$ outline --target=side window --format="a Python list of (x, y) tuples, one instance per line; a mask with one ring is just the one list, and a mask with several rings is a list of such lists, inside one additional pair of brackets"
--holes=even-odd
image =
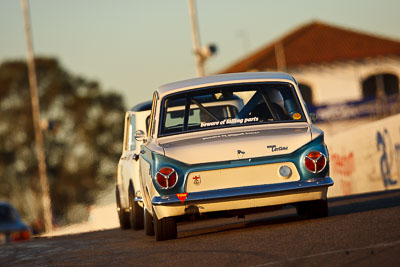
[(149, 131), (150, 119), (150, 115), (146, 117), (146, 135)]
[(125, 151), (129, 150), (129, 143), (130, 137), (129, 133), (130, 127), (130, 117), (128, 116), (126, 116), (125, 126), (124, 131), (125, 131), (124, 133), (123, 150)]
[[(179, 132), (183, 131), (183, 127), (185, 114), (185, 110), (186, 96), (181, 96), (183, 97), (177, 98), (166, 99), (164, 103), (164, 110), (165, 112), (163, 132), (170, 133)], [(179, 107), (176, 103), (180, 103)], [(192, 109), (190, 112), (193, 113)]]
[(136, 131), (136, 122), (135, 115), (132, 115), (130, 119), (129, 127), (128, 132), (129, 139), (128, 140), (128, 149), (131, 150), (131, 151), (136, 149), (136, 141), (134, 137), (134, 135)]
[(149, 130), (147, 134), (148, 137), (153, 136), (155, 125), (155, 118), (157, 98), (157, 94), (158, 93), (154, 92), (153, 96), (151, 112), (150, 117), (149, 126)]

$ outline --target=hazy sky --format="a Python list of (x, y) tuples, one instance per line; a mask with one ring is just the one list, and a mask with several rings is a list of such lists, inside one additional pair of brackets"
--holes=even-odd
[[(124, 95), (128, 107), (149, 99), (155, 88), (162, 84), (196, 76), (192, 45), (187, 0), (30, 0), (35, 55), (57, 57), (63, 66), (72, 74), (81, 75), (86, 78), (97, 80), (103, 88), (120, 92)], [(218, 54), (207, 61), (206, 72), (212, 74), (303, 24), (316, 20), (400, 40), (400, 0), (394, 0), (247, 0), (197, 0), (197, 8), (202, 46), (214, 42), (218, 47)], [(0, 0), (0, 62), (9, 59), (25, 59), (26, 52), (21, 4), (19, 0)]]

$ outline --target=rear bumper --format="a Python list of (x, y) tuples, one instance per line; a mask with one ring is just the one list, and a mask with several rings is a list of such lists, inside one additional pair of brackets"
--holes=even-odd
[(212, 212), (214, 211), (242, 209), (293, 203), (321, 199), (326, 199), (328, 187), (334, 184), (333, 180), (329, 177), (312, 179), (293, 182), (274, 184), (243, 187), (214, 190), (199, 192), (188, 193), (184, 200), (180, 200), (177, 195), (156, 196), (152, 198), (152, 204), (159, 219), (166, 217), (185, 215), (185, 208), (193, 205), (197, 207), (200, 213)]

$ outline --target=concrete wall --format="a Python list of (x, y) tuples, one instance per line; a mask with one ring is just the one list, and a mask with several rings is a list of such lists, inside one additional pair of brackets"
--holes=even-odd
[(396, 189), (400, 188), (400, 113), (399, 114), (374, 122), (358, 126), (349, 130), (327, 136), (326, 140), (329, 150), (330, 156), (331, 176), (336, 184), (328, 190), (328, 196), (338, 196), (385, 190)]

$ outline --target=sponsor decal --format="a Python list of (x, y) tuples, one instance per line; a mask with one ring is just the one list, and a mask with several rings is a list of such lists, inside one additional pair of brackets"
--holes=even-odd
[(260, 121), (258, 117), (251, 117), (249, 118), (230, 118), (219, 121), (206, 122), (202, 122), (200, 123), (200, 127), (208, 127), (224, 125), (240, 124), (244, 124), (249, 123), (256, 122)]
[(299, 113), (294, 113), (292, 117), (294, 120), (298, 120), (302, 118), (301, 114)]
[(271, 149), (272, 152), (287, 150), (288, 150), (288, 147), (278, 147), (275, 145), (270, 145), (266, 147), (270, 149)]
[(193, 179), (193, 183), (198, 186), (201, 184), (201, 179), (200, 175), (196, 175), (198, 176), (195, 176), (191, 179)]
[(244, 155), (245, 153), (245, 151), (239, 150), (237, 150), (237, 153), (240, 154)]
[(339, 155), (341, 154), (332, 153), (331, 158), (330, 156), (332, 163), (332, 171), (333, 171), (338, 174), (343, 176), (347, 176), (347, 177), (352, 175), (356, 168), (355, 160), (354, 158), (354, 154), (352, 151), (347, 154), (345, 154)]
[(351, 195), (353, 192), (352, 177), (356, 170), (355, 153), (351, 151), (347, 153), (331, 153), (330, 160), (331, 158), (331, 168), (333, 175), (331, 176), (340, 178), (339, 183), (341, 189), (344, 195)]
[(235, 133), (225, 134), (219, 135), (215, 135), (201, 138), (203, 139), (201, 140), (210, 140), (222, 138), (227, 138), (243, 136), (253, 135), (257, 135), (261, 133), (257, 131), (252, 131), (254, 132), (249, 132)]
[(243, 157), (245, 153), (245, 151), (239, 150), (237, 150), (237, 153), (238, 159), (243, 159)]
[(188, 194), (189, 193), (180, 193), (176, 194), (176, 195), (181, 202), (184, 203), (184, 201), (185, 201)]

